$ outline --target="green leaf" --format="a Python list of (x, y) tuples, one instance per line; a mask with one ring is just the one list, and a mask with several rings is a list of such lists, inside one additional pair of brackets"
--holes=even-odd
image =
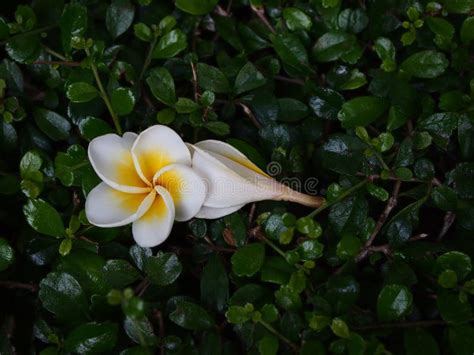
[(13, 37), (8, 40), (5, 46), (5, 50), (12, 59), (20, 63), (29, 63), (37, 59), (40, 54), (41, 49), (41, 45), (39, 36), (29, 35), (18, 35)]
[(291, 311), (296, 311), (302, 309), (302, 303), (300, 295), (291, 288), (287, 286), (283, 286), (275, 292), (275, 299), (278, 306), (286, 310)]
[[(149, 320), (145, 317), (138, 319), (132, 318), (127, 316), (124, 322), (124, 326), (125, 332), (130, 339), (134, 341), (134, 342), (143, 346), (149, 346), (153, 347), (156, 346), (157, 338), (153, 331), (153, 327)], [(133, 353), (133, 355), (142, 355), (142, 353)], [(148, 355), (149, 353), (147, 349), (145, 354), (144, 352), (143, 355)]]
[(349, 31), (355, 33), (359, 33), (365, 29), (369, 23), (369, 19), (364, 11), (360, 8), (352, 9), (349, 8), (342, 10), (338, 17), (338, 25), (341, 30), (345, 31)]
[(62, 240), (59, 247), (59, 254), (64, 257), (65, 256), (66, 256), (71, 252), (72, 246), (72, 239), (67, 238)]
[(153, 51), (152, 57), (158, 59), (171, 58), (175, 56), (182, 51), (187, 48), (187, 41), (186, 36), (180, 29), (176, 29), (169, 32), (162, 37), (161, 37)]
[(0, 18), (0, 40), (2, 40), (6, 39), (9, 35), (9, 28), (7, 23), (1, 16)]
[(290, 98), (278, 98), (279, 111), (278, 120), (285, 122), (296, 122), (301, 120), (309, 115), (309, 110), (307, 106), (302, 102), (298, 100)]
[(413, 54), (402, 62), (401, 69), (407, 72), (413, 76), (419, 78), (428, 79), (435, 78), (439, 76), (444, 73), (447, 68), (449, 63), (446, 57), (443, 53), (432, 50), (425, 50)]
[(6, 270), (15, 260), (15, 253), (13, 248), (9, 245), (8, 241), (2, 238), (0, 238), (0, 272)]
[(247, 91), (253, 90), (265, 84), (266, 80), (263, 75), (259, 72), (251, 62), (247, 62), (242, 68), (239, 72), (235, 80), (234, 87), (234, 91), (236, 95), (240, 94)]
[(65, 229), (63, 223), (59, 214), (53, 207), (46, 202), (40, 199), (31, 199), (23, 206), (23, 212), (29, 225), (35, 230), (40, 233), (55, 237), (60, 237), (65, 235)]
[(41, 168), (43, 161), (41, 157), (37, 152), (33, 151), (30, 151), (25, 153), (20, 162), (20, 173), (22, 178), (26, 178), (30, 173), (37, 171)]
[(152, 250), (149, 248), (143, 248), (137, 245), (133, 245), (130, 249), (129, 253), (131, 258), (135, 264), (139, 269), (143, 271), (145, 264), (147, 259), (152, 256)]
[(359, 238), (349, 235), (345, 235), (337, 245), (336, 253), (339, 258), (343, 260), (348, 260), (352, 258), (357, 255), (359, 251), (362, 246), (362, 243)]
[(263, 264), (265, 257), (265, 249), (263, 245), (264, 244), (256, 243), (246, 245), (236, 251), (233, 255), (231, 259), (232, 265), (232, 269), (235, 274), (239, 276), (246, 276), (250, 277), (256, 273), (260, 270)]
[(88, 304), (87, 299), (79, 283), (69, 274), (61, 272), (52, 272), (40, 282), (39, 297), (44, 308), (56, 315), (59, 319), (68, 320), (85, 320), (88, 310)]
[(230, 306), (226, 312), (225, 315), (227, 320), (232, 324), (242, 324), (246, 322), (251, 319), (251, 314), (248, 310), (249, 307), (237, 306)]
[(181, 300), (177, 302), (175, 310), (169, 315), (169, 319), (174, 323), (183, 328), (190, 330), (203, 330), (212, 328), (215, 324), (213, 319), (205, 309), (198, 305), (193, 303)]
[(157, 256), (150, 256), (145, 259), (144, 269), (148, 276), (151, 282), (160, 286), (165, 286), (171, 284), (178, 278), (182, 271), (182, 266), (178, 259), (176, 255), (172, 253), (168, 253), (158, 252)]
[(359, 138), (342, 134), (334, 134), (324, 144), (319, 151), (319, 155), (321, 159), (321, 163), (324, 168), (341, 174), (355, 175), (360, 169), (365, 159), (363, 152), (366, 148), (366, 144), (362, 142)]
[(111, 97), (111, 102), (113, 109), (119, 116), (123, 116), (128, 114), (132, 112), (135, 104), (135, 97), (131, 90), (132, 89), (119, 87), (112, 92)]
[(419, 121), (418, 122), (418, 128), (421, 130), (425, 130), (432, 134), (434, 137), (434, 142), (443, 148), (446, 148), (453, 130), (457, 128), (459, 120), (459, 116), (454, 113), (437, 113), (429, 116)]
[(123, 288), (128, 285), (134, 282), (140, 278), (140, 274), (130, 263), (125, 260), (111, 259), (104, 265), (103, 270), (104, 277), (112, 288)]
[(132, 25), (135, 9), (129, 0), (113, 0), (109, 6), (106, 13), (106, 27), (109, 32), (114, 39), (127, 31), (127, 29)]
[(443, 271), (442, 271), (440, 275), (438, 277), (438, 283), (441, 287), (446, 288), (452, 288), (456, 287), (458, 281), (456, 272), (452, 270), (448, 269), (447, 269)]
[(212, 122), (207, 122), (205, 125), (206, 129), (217, 135), (222, 136), (228, 135), (230, 132), (230, 127), (227, 123), (220, 121), (210, 121)]
[(179, 97), (175, 105), (176, 112), (179, 113), (191, 113), (199, 109), (201, 107), (196, 102), (191, 99), (187, 98), (185, 98)]
[(362, 195), (358, 194), (349, 197), (333, 205), (330, 210), (329, 216), (329, 220), (335, 231), (338, 235), (351, 234), (357, 234), (364, 224), (367, 216), (368, 208), (367, 200)]
[(270, 256), (265, 259), (265, 261), (260, 271), (260, 276), (262, 281), (274, 283), (282, 285), (287, 284), (289, 281), (293, 268), (287, 261), (280, 257), (274, 257)]
[(469, 302), (460, 302), (458, 294), (454, 293), (450, 293), (449, 291), (444, 291), (438, 295), (436, 303), (442, 318), (447, 322), (457, 323), (461, 323), (468, 322), (472, 317), (472, 310)]
[(461, 163), (453, 170), (452, 177), (454, 181), (455, 185), (455, 190), (460, 198), (470, 199), (474, 198), (474, 163)]
[(104, 135), (109, 133), (113, 133), (113, 130), (108, 123), (101, 119), (93, 117), (87, 117), (79, 123), (79, 129), (82, 136), (89, 141), (99, 136)]
[(84, 82), (77, 82), (69, 85), (66, 92), (66, 96), (74, 103), (81, 103), (88, 102), (99, 96), (99, 92), (95, 87), (88, 83)]
[(442, 1), (445, 10), (450, 13), (467, 13), (473, 10), (474, 8), (474, 4), (473, 0), (445, 0), (443, 1)]
[(316, 61), (321, 62), (329, 62), (334, 61), (339, 59), (346, 54), (351, 51), (356, 43), (356, 38), (354, 35), (345, 33), (343, 32), (335, 31), (333, 32), (328, 32), (321, 36), (318, 40), (314, 46), (312, 50), (312, 54)]
[(62, 140), (66, 140), (69, 136), (71, 128), (71, 125), (67, 119), (60, 115), (55, 112), (45, 109), (39, 108), (34, 111), (34, 118), (36, 123), (41, 130), (49, 137), (53, 140), (57, 141)]
[(305, 48), (298, 37), (294, 34), (287, 32), (278, 34), (272, 38), (273, 46), (278, 55), (284, 63), (290, 67), (296, 73), (304, 75), (310, 72), (308, 56), (307, 52)]
[(218, 68), (202, 63), (197, 63), (197, 71), (198, 83), (201, 88), (212, 91), (216, 93), (230, 93), (231, 91), (230, 85), (227, 79), (223, 73)]
[(346, 339), (350, 337), (350, 332), (349, 328), (346, 323), (342, 319), (338, 318), (334, 318), (330, 326), (333, 333), (339, 337), (344, 338)]
[(89, 323), (83, 324), (74, 329), (69, 333), (64, 342), (64, 347), (65, 351), (77, 353), (98, 353), (111, 351), (117, 342), (118, 338), (118, 326), (114, 323), (106, 322), (104, 323)]
[(192, 0), (177, 0), (175, 6), (181, 10), (192, 15), (204, 15), (212, 11), (217, 4), (219, 0), (202, 0), (198, 1)]
[(396, 69), (396, 60), (395, 56), (396, 54), (396, 50), (394, 44), (387, 38), (383, 37), (379, 37), (374, 43), (374, 48), (377, 54), (382, 61), (381, 68), (388, 72), (392, 71)]
[(279, 347), (279, 342), (277, 337), (275, 336), (271, 336), (267, 335), (262, 338), (258, 343), (258, 348), (259, 354), (264, 355), (276, 355), (278, 351)]
[(324, 245), (315, 240), (307, 240), (298, 245), (297, 251), (302, 261), (303, 260), (312, 260), (317, 259), (321, 257), (323, 253)]
[(283, 10), (283, 17), (285, 20), (288, 27), (292, 31), (304, 30), (308, 30), (311, 28), (312, 24), (311, 18), (307, 15), (301, 10), (297, 8), (292, 7), (288, 7)]
[(439, 256), (436, 261), (436, 270), (439, 274), (445, 270), (449, 269), (455, 271), (459, 280), (463, 280), (472, 270), (472, 266), (471, 259), (467, 254), (457, 251), (450, 251)]
[(370, 183), (365, 187), (367, 187), (367, 191), (374, 197), (380, 200), (381, 201), (387, 201), (389, 197), (389, 193), (383, 188), (372, 183)]
[(70, 53), (71, 51), (72, 38), (77, 37), (83, 37), (87, 29), (88, 18), (87, 17), (87, 8), (83, 6), (78, 3), (68, 3), (65, 7), (60, 20), (59, 25), (60, 23), (61, 39), (63, 48), (65, 53)]
[(407, 287), (401, 285), (394, 284), (388, 285), (383, 288), (380, 293), (377, 300), (377, 314), (380, 320), (385, 321), (391, 321), (400, 319), (409, 313), (411, 310), (413, 299), (411, 292)]
[(462, 25), (460, 32), (460, 36), (462, 41), (466, 44), (470, 43), (474, 38), (474, 17), (470, 16), (465, 19)]
[(445, 37), (449, 39), (450, 39), (454, 36), (455, 30), (454, 26), (448, 21), (445, 18), (435, 17), (430, 16), (426, 18), (426, 22), (431, 31), (438, 36)]
[(338, 114), (338, 118), (341, 122), (344, 128), (354, 128), (357, 126), (366, 126), (374, 122), (386, 111), (388, 104), (386, 100), (373, 96), (362, 96), (350, 100), (344, 103)]
[(469, 325), (461, 325), (449, 327), (449, 337), (450, 347), (455, 354), (464, 355), (470, 355), (474, 350), (474, 328)]
[(337, 313), (341, 313), (346, 312), (354, 305), (358, 298), (360, 291), (360, 287), (357, 281), (350, 275), (344, 276), (334, 276), (330, 278), (327, 283), (327, 291), (325, 297), (333, 306)]
[(174, 121), (176, 117), (176, 111), (170, 108), (166, 108), (158, 112), (156, 117), (159, 124), (168, 125)]
[(315, 95), (309, 99), (309, 105), (313, 110), (316, 115), (324, 119), (331, 120), (337, 120), (337, 115), (341, 108), (344, 102), (344, 97), (338, 93), (338, 92), (328, 88), (315, 88)]
[(160, 101), (167, 105), (172, 106), (174, 105), (176, 101), (175, 86), (173, 78), (169, 72), (166, 68), (154, 68), (150, 73), (146, 81), (151, 90), (153, 95)]
[(209, 258), (209, 260), (203, 270), (200, 281), (201, 300), (209, 306), (215, 308), (218, 312), (222, 312), (226, 307), (229, 297), (229, 280), (224, 266), (220, 258), (215, 254)]

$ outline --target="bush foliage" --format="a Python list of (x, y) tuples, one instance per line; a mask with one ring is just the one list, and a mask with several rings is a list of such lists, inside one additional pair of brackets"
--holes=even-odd
[[(471, 256), (474, 252), (474, 81), (473, 76), (474, 0), (405, 1), (393, 0), (311, 0), (307, 1), (211, 0), (34, 0), (30, 3), (1, 2), (0, 124), (0, 354), (57, 354), (80, 353), (141, 354), (473, 354), (474, 348), (472, 305), (474, 290)], [(213, 137), (231, 143), (279, 180), (286, 179), (325, 197), (326, 203), (316, 210), (281, 202), (260, 202), (218, 220), (195, 220), (176, 224), (167, 242), (152, 250), (134, 245), (129, 227), (102, 229), (89, 224), (83, 211), (86, 194), (99, 182), (86, 155), (89, 140), (108, 132), (140, 131), (157, 123), (171, 126), (189, 143)]]

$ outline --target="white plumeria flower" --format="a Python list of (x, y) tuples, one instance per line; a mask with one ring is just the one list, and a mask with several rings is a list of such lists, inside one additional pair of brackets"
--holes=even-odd
[(85, 209), (88, 220), (94, 225), (102, 227), (116, 227), (132, 223), (132, 233), (137, 244), (143, 247), (151, 247), (161, 244), (170, 234), (174, 220), (181, 221), (189, 220), (199, 212), (206, 197), (206, 186), (203, 180), (191, 167), (191, 153), (178, 134), (166, 126), (155, 125), (138, 135), (128, 132), (121, 137), (114, 134), (103, 135), (92, 140), (88, 149), (89, 159), (96, 173), (103, 181), (88, 194)]
[(295, 202), (311, 207), (319, 207), (324, 201), (322, 197), (302, 194), (276, 181), (250, 161), (245, 155), (229, 144), (214, 140), (200, 141), (194, 145), (187, 144), (192, 153), (192, 168), (203, 177), (208, 185), (207, 196), (201, 209), (195, 217), (202, 218), (218, 218), (238, 210), (247, 203), (265, 200), (281, 200)]

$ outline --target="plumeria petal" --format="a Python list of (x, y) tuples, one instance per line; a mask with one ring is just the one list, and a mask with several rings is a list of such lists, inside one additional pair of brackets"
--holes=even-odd
[(191, 165), (191, 157), (188, 149), (178, 134), (168, 127), (161, 125), (155, 125), (142, 132), (135, 141), (132, 150), (132, 155), (136, 170), (143, 181), (150, 184), (154, 176), (157, 171), (166, 166), (173, 163), (178, 163), (186, 165)]
[(107, 134), (93, 139), (90, 143), (88, 149), (89, 159), (96, 173), (106, 184), (115, 189), (120, 191), (132, 193), (145, 193), (150, 190), (137, 173), (134, 164), (131, 153), (132, 146), (136, 138), (136, 134), (127, 132), (123, 137), (113, 134)]
[(210, 153), (218, 154), (231, 160), (257, 173), (266, 177), (270, 176), (263, 171), (243, 154), (233, 146), (227, 143), (215, 140), (204, 140), (206, 141), (201, 141), (195, 144), (195, 146)]
[(175, 220), (180, 221), (186, 221), (194, 217), (201, 207), (206, 197), (206, 186), (202, 178), (188, 166), (180, 164), (171, 164), (159, 170), (155, 175), (153, 179), (154, 184), (165, 187), (170, 194), (172, 196), (175, 208)]
[(238, 206), (234, 206), (226, 208), (215, 208), (204, 206), (202, 206), (198, 213), (194, 216), (197, 218), (210, 219), (214, 219), (222, 217), (232, 213), (238, 210), (244, 206), (245, 205), (236, 205)]
[(286, 188), (274, 180), (244, 166), (222, 155), (206, 151), (195, 145), (194, 148), (192, 167), (197, 173), (202, 176), (208, 185), (208, 194), (203, 206), (215, 208), (226, 208), (262, 200), (278, 198)]
[(102, 227), (111, 227), (122, 226), (131, 223), (145, 214), (152, 204), (156, 194), (154, 190), (147, 193), (137, 194), (126, 193), (114, 189), (110, 187), (105, 183), (101, 183), (91, 190), (87, 197), (85, 208), (86, 215), (89, 221), (94, 225)]
[(139, 219), (133, 222), (132, 231), (134, 239), (139, 246), (144, 247), (153, 247), (158, 245), (165, 241), (169, 235), (171, 231), (175, 217), (175, 210), (172, 198), (169, 192), (164, 187), (156, 186), (155, 188), (157, 195), (153, 203), (146, 213)]

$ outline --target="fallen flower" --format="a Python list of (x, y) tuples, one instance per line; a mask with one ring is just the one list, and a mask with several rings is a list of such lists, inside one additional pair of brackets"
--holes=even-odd
[(157, 125), (149, 128), (138, 135), (128, 132), (121, 137), (114, 134), (103, 135), (92, 140), (88, 149), (89, 159), (96, 173), (103, 181), (88, 194), (85, 209), (88, 220), (94, 225), (102, 227), (116, 227), (132, 223), (132, 233), (137, 244), (143, 247), (151, 247), (161, 244), (168, 236), (172, 228), (174, 220), (185, 221), (195, 216), (200, 209), (206, 196), (206, 187), (202, 178), (191, 169), (191, 155), (185, 144), (175, 132), (166, 126)]
[(161, 244), (170, 234), (174, 221), (185, 221), (194, 217), (203, 218), (218, 218), (236, 211), (249, 202), (265, 200), (280, 200), (296, 202), (311, 207), (319, 207), (324, 200), (320, 197), (302, 194), (276, 181), (251, 162), (246, 156), (230, 145), (219, 141), (209, 140), (200, 142), (193, 145), (185, 144), (175, 132), (166, 126), (156, 125), (149, 128), (138, 135), (128, 132), (121, 137), (114, 134), (103, 135), (92, 140), (88, 149), (89, 160), (102, 182), (88, 194), (85, 207), (87, 217), (91, 224), (101, 227), (116, 227), (132, 223), (132, 233), (137, 244), (143, 247), (151, 247)]
[(192, 168), (202, 176), (208, 185), (207, 196), (201, 209), (195, 217), (202, 218), (218, 218), (236, 211), (247, 203), (265, 200), (279, 200), (295, 202), (310, 207), (319, 207), (325, 200), (321, 197), (303, 194), (292, 189), (285, 185), (278, 182), (260, 169), (238, 150), (229, 144), (214, 140), (206, 140), (188, 146), (192, 153)]

